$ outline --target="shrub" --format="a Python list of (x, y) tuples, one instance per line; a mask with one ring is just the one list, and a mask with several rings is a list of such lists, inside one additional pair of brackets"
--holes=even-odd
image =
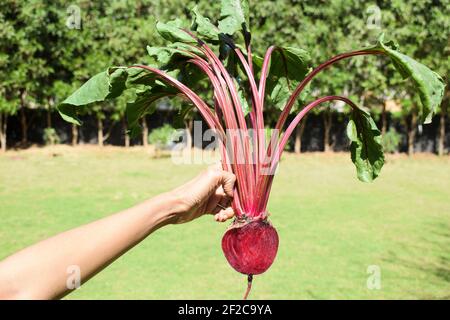
[(158, 149), (165, 149), (169, 148), (172, 142), (172, 138), (174, 133), (175, 133), (175, 129), (171, 126), (168, 124), (166, 124), (161, 127), (152, 130), (148, 137), (148, 140), (149, 144), (156, 145), (154, 146)]
[(383, 136), (382, 139), (382, 143), (384, 151), (388, 153), (397, 153), (399, 148), (399, 145), (401, 141), (401, 136), (394, 128), (390, 128)]
[(60, 142), (60, 138), (54, 128), (46, 128), (44, 129), (43, 138), (45, 145), (52, 145), (59, 144)]

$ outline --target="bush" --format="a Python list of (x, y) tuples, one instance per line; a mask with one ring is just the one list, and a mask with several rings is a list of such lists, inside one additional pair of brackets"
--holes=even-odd
[(43, 138), (45, 145), (53, 145), (58, 144), (60, 143), (60, 139), (55, 129), (53, 128), (45, 128), (44, 131)]
[(401, 135), (393, 128), (391, 128), (383, 135), (382, 140), (382, 144), (385, 152), (390, 153), (394, 153), (398, 152), (400, 141), (401, 143)]
[(174, 132), (175, 134), (175, 129), (171, 126), (169, 124), (165, 124), (164, 126), (152, 130), (148, 137), (148, 142), (153, 145), (158, 149), (165, 149), (169, 148), (172, 143), (172, 139)]

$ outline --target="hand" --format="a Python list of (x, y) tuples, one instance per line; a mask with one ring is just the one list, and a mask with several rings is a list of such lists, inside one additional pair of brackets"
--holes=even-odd
[(216, 221), (224, 222), (234, 216), (234, 212), (230, 205), (233, 197), (233, 190), (236, 179), (235, 175), (229, 172), (223, 170), (217, 166), (213, 166), (204, 171), (192, 180), (169, 193), (177, 199), (178, 207), (177, 214), (173, 217), (171, 222), (177, 224), (188, 222), (193, 220), (205, 214), (214, 214)]
[(0, 262), (0, 299), (50, 299), (62, 297), (70, 291), (67, 285), (67, 266), (74, 265), (78, 266), (82, 271), (80, 280), (83, 283), (160, 227), (172, 223), (182, 223), (190, 221), (206, 213), (215, 214), (216, 221), (224, 221), (232, 217), (234, 213), (230, 206), (235, 180), (235, 176), (231, 173), (223, 171), (218, 168), (210, 168), (189, 182), (173, 191), (159, 195), (128, 209), (112, 215), (57, 235), (24, 249)]

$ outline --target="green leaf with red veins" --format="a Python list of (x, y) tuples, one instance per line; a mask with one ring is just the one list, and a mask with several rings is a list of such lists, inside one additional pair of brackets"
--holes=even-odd
[(127, 121), (130, 129), (130, 136), (135, 137), (139, 135), (141, 128), (140, 129), (139, 119), (145, 114), (149, 114), (153, 113), (156, 109), (156, 101), (160, 99), (168, 96), (177, 94), (177, 90), (171, 87), (159, 85), (153, 87), (149, 87), (142, 89), (136, 90), (136, 94), (135, 99), (127, 103), (126, 112)]
[(189, 35), (189, 34), (182, 30), (183, 26), (181, 20), (177, 19), (166, 23), (159, 22), (156, 24), (156, 28), (159, 34), (165, 39), (171, 42), (196, 43), (196, 40)]
[[(266, 92), (270, 99), (271, 104), (279, 109), (283, 109), (292, 92), (303, 79), (310, 70), (310, 57), (307, 51), (298, 48), (288, 47), (278, 47), (272, 54), (270, 64), (270, 70), (266, 84)], [(298, 106), (302, 104), (308, 94), (308, 90), (304, 90), (300, 96), (298, 103)], [(294, 112), (297, 110), (293, 110), (290, 112)]]
[(180, 67), (179, 72), (176, 78), (184, 84), (191, 88), (196, 88), (197, 84), (198, 86), (202, 80), (207, 79), (207, 75), (203, 72), (196, 66), (192, 64), (185, 64), (181, 66)]
[(367, 111), (360, 109), (352, 109), (350, 120), (347, 126), (347, 135), (351, 142), (350, 146), (352, 162), (356, 165), (358, 179), (364, 182), (372, 182), (379, 174), (384, 163), (384, 156), (381, 141), (381, 134), (371, 116)]
[(223, 33), (228, 35), (232, 35), (239, 31), (248, 32), (249, 30), (249, 6), (247, 0), (221, 0), (221, 18), (219, 22), (219, 30)]
[(81, 121), (78, 119), (77, 114), (81, 108), (93, 103), (105, 101), (105, 100), (115, 98), (122, 94), (126, 87), (126, 82), (128, 74), (125, 68), (119, 67), (114, 67), (107, 70), (96, 75), (91, 78), (67, 98), (58, 106), (58, 110), (63, 119), (73, 124), (81, 125)]
[(237, 89), (238, 97), (245, 117), (251, 110), (251, 108), (248, 102), (246, 97), (248, 96), (244, 89), (240, 87), (240, 86), (236, 80), (234, 82)]
[(191, 11), (193, 18), (191, 29), (197, 32), (198, 36), (203, 40), (210, 42), (215, 43), (219, 42), (219, 38), (220, 30), (207, 18), (202, 15), (197, 11), (196, 5)]
[(165, 69), (165, 70), (177, 68), (178, 67), (178, 63), (184, 60), (189, 59), (194, 57), (194, 54), (198, 56), (203, 56), (203, 53), (199, 50), (183, 43), (177, 42), (164, 47), (155, 47), (147, 46), (147, 51), (150, 56), (154, 59), (160, 69)]
[(422, 103), (421, 118), (422, 122), (426, 123), (430, 123), (433, 115), (441, 103), (444, 93), (445, 83), (441, 76), (431, 70), (426, 66), (422, 64), (410, 57), (397, 51), (397, 46), (391, 41), (383, 43), (384, 35), (381, 35), (378, 41), (378, 44), (370, 49), (382, 50), (387, 55), (390, 57), (395, 67), (405, 79), (410, 78), (418, 92)]
[(127, 68), (126, 70), (128, 74), (128, 77), (126, 83), (127, 88), (137, 88), (143, 86), (154, 86), (157, 79), (156, 75), (154, 73), (150, 73), (143, 69), (139, 68)]

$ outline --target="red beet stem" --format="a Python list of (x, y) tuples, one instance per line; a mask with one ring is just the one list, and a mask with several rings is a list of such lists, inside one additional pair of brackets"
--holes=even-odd
[(249, 294), (251, 290), (252, 285), (253, 275), (248, 275), (248, 283), (246, 291), (244, 295), (243, 300), (247, 300)]

